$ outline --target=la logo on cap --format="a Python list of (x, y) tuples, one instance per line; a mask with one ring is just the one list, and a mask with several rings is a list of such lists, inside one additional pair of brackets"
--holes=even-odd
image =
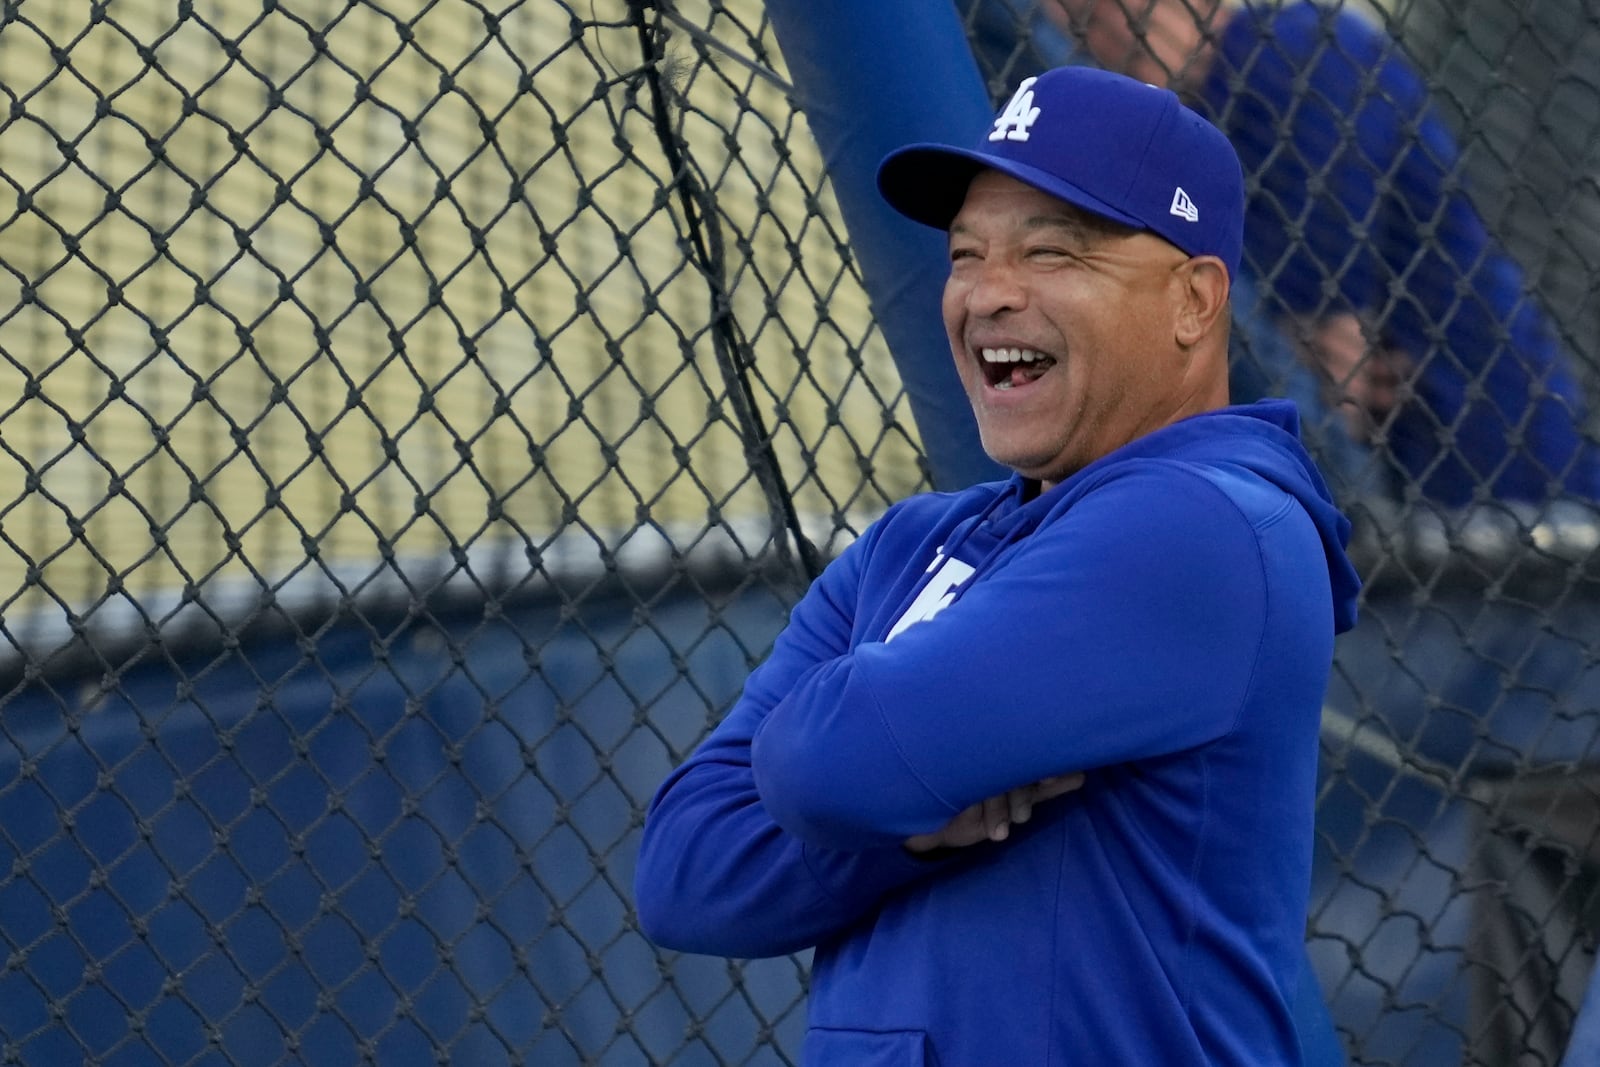
[(1176, 186), (1169, 212), (1170, 214), (1184, 219), (1189, 222), (1198, 222), (1199, 216), (1198, 209), (1184, 189)]
[(1037, 77), (1029, 77), (1020, 83), (1016, 91), (1004, 110), (995, 120), (993, 130), (989, 136), (990, 141), (1010, 140), (1017, 141), (1028, 141), (1031, 127), (1039, 117), (1040, 109), (1033, 104), (1032, 86), (1037, 81)]

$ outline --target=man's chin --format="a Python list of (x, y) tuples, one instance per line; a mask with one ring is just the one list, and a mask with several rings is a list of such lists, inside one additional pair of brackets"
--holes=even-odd
[(989, 447), (986, 442), (985, 450), (991, 459), (1013, 472), (1034, 480), (1049, 480), (1050, 474), (1054, 467), (1050, 459), (1001, 447)]

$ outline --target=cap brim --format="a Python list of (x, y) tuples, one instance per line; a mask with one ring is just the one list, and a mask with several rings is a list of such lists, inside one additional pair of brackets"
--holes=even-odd
[(1147, 228), (1143, 223), (1072, 184), (1042, 170), (1007, 159), (941, 144), (913, 144), (889, 153), (878, 169), (877, 182), (880, 193), (891, 207), (912, 220), (941, 229), (948, 229), (965, 200), (966, 192), (974, 177), (983, 169), (996, 170), (1091, 213), (1140, 230)]

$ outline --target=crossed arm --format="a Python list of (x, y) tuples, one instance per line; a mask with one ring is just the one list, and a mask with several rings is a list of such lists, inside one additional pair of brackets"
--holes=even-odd
[(1078, 771), (1191, 748), (1230, 729), (1260, 636), (1219, 624), (1218, 605), (1259, 604), (1264, 593), (1253, 532), (1215, 488), (1195, 477), (1179, 482), (1134, 474), (1095, 491), (1046, 534), (1035, 534), (934, 619), (912, 626), (890, 642), (852, 642), (855, 600), (870, 553), (851, 548), (809, 592), (729, 716), (659, 791), (647, 818), (635, 889), (642, 923), (652, 939), (668, 947), (732, 956), (772, 955), (813, 945), (873, 912), (888, 893), (944, 870), (914, 854), (1002, 840), (1040, 804), (1082, 785)]

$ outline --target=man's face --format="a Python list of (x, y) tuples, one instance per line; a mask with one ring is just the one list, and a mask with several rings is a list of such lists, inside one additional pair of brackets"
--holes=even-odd
[(1057, 0), (1057, 13), (1064, 16), (1069, 28), (1083, 43), (1099, 65), (1162, 87), (1174, 87), (1183, 81), (1205, 40), (1205, 30), (1217, 6), (1216, 0)]
[(985, 451), (1002, 464), (1050, 485), (1133, 439), (1170, 422), (1185, 400), (1185, 359), (1173, 332), (1185, 291), (1178, 269), (1189, 257), (1156, 235), (1120, 229), (995, 170), (976, 176), (950, 229), (951, 271), (943, 295), (943, 317), (957, 368), (976, 416)]

